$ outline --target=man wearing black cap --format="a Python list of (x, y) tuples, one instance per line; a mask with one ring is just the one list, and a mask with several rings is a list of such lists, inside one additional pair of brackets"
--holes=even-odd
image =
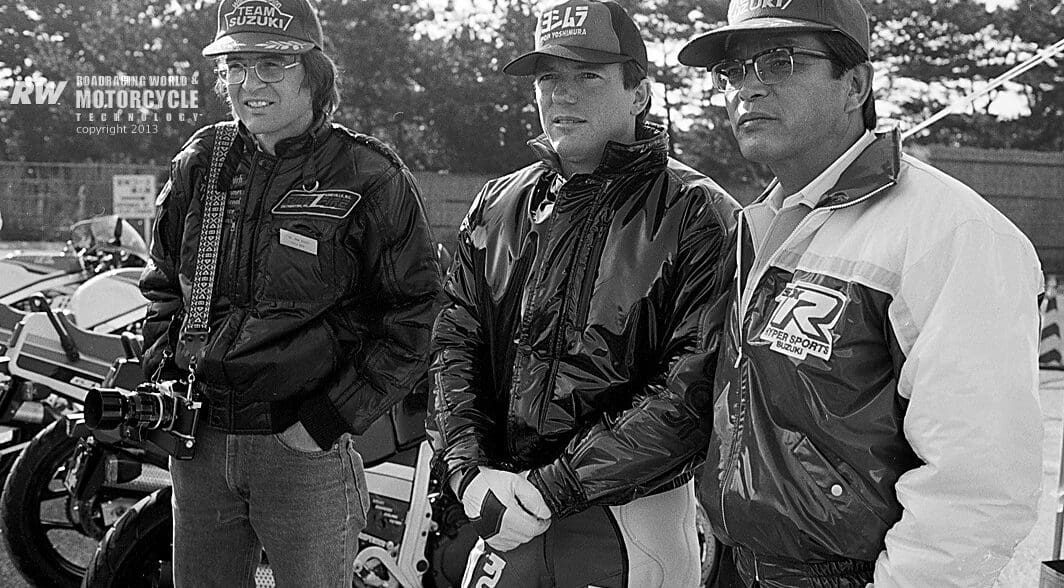
[(692, 472), (704, 453), (709, 430), (709, 386), (722, 316), (723, 250), (737, 205), (711, 180), (667, 156), (668, 137), (659, 125), (643, 121), (649, 102), (646, 48), (632, 19), (617, 3), (575, 0), (548, 8), (538, 17), (535, 49), (507, 64), (505, 74), (533, 77), (543, 135), (530, 142), (540, 161), (484, 185), (461, 227), (458, 248), (445, 291), (448, 299), (434, 330), (433, 358), (440, 465), (482, 538), (469, 558), (463, 586), (589, 586), (690, 587), (700, 583)]
[(875, 133), (867, 14), (857, 0), (799, 0), (779, 2), (732, 1), (727, 25), (692, 40), (678, 55), (682, 64), (708, 68), (716, 90), (723, 93), (734, 134), (745, 158), (768, 165), (777, 178), (740, 216), (731, 308), (714, 387), (714, 427), (700, 492), (716, 535), (732, 549), (740, 586), (989, 587), (1035, 520), (1041, 477), (1041, 419), (1037, 396), (1038, 297), (1043, 286), (1039, 263), (1029, 239), (968, 187), (934, 168), (901, 153), (898, 132)]
[[(151, 262), (140, 283), (151, 304), (144, 329), (146, 373), (191, 380), (204, 402), (192, 460), (172, 460), (175, 582), (178, 587), (248, 586), (265, 548), (278, 586), (352, 586), (352, 563), (369, 504), (357, 437), (423, 376), (439, 284), (438, 266), (420, 196), (409, 171), (392, 151), (376, 140), (328, 121), (338, 102), (335, 64), (323, 53), (320, 20), (307, 0), (223, 0), (219, 6), (217, 37), (202, 53), (217, 60), (220, 90), (229, 101), (235, 119), (198, 130), (172, 162), (170, 178), (159, 197)], [(206, 341), (196, 353), (189, 348), (202, 275), (196, 257), (218, 250)], [(222, 194), (224, 211), (211, 211), (211, 184)], [(217, 138), (236, 131), (235, 141), (226, 151)], [(217, 152), (225, 156), (217, 175), (211, 166)]]

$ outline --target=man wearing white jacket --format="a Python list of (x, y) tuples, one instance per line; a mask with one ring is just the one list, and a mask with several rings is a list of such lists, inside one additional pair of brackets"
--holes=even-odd
[(730, 548), (733, 578), (722, 583), (745, 586), (989, 587), (1035, 520), (1041, 480), (1041, 416), (1037, 396), (1038, 298), (1043, 288), (1040, 265), (1029, 239), (970, 188), (933, 167), (901, 154), (898, 133), (876, 134), (867, 14), (856, 0), (799, 0), (784, 2), (731, 0), (727, 25), (691, 40), (678, 55), (681, 63), (709, 68), (716, 90), (722, 92), (735, 136), (745, 158), (767, 164), (776, 176), (761, 198), (741, 213), (732, 307), (716, 373), (713, 431), (700, 492), (716, 535)]

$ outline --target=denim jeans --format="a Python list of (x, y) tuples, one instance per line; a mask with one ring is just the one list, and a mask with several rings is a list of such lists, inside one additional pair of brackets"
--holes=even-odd
[(176, 588), (232, 587), (253, 586), (255, 573), (264, 548), (278, 587), (351, 587), (359, 533), (365, 527), (369, 500), (361, 457), (355, 449), (350, 435), (345, 435), (327, 451), (308, 452), (288, 446), (279, 435), (233, 435), (205, 426), (198, 431), (195, 458), (186, 461), (172, 460), (174, 531), (174, 579)]

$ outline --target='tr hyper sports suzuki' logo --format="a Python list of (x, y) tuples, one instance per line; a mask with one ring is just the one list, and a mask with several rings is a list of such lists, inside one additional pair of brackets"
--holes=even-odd
[(837, 322), (847, 298), (840, 293), (820, 285), (801, 281), (795, 281), (788, 284), (775, 299), (778, 305), (759, 338), (770, 343), (773, 350), (803, 361), (809, 353), (826, 361), (831, 356), (833, 340), (831, 330)]

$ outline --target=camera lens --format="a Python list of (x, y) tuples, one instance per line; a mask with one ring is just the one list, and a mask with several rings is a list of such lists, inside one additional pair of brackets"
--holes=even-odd
[(92, 429), (103, 429), (107, 430), (117, 428), (125, 421), (126, 401), (122, 392), (114, 389), (99, 389), (95, 388), (90, 390), (86, 396), (84, 410), (86, 425)]
[(114, 429), (123, 424), (151, 429), (167, 427), (172, 423), (175, 413), (174, 401), (170, 396), (157, 392), (137, 391), (129, 392), (118, 389), (104, 389), (94, 388), (85, 397), (85, 422), (90, 429), (100, 429), (107, 430)]

